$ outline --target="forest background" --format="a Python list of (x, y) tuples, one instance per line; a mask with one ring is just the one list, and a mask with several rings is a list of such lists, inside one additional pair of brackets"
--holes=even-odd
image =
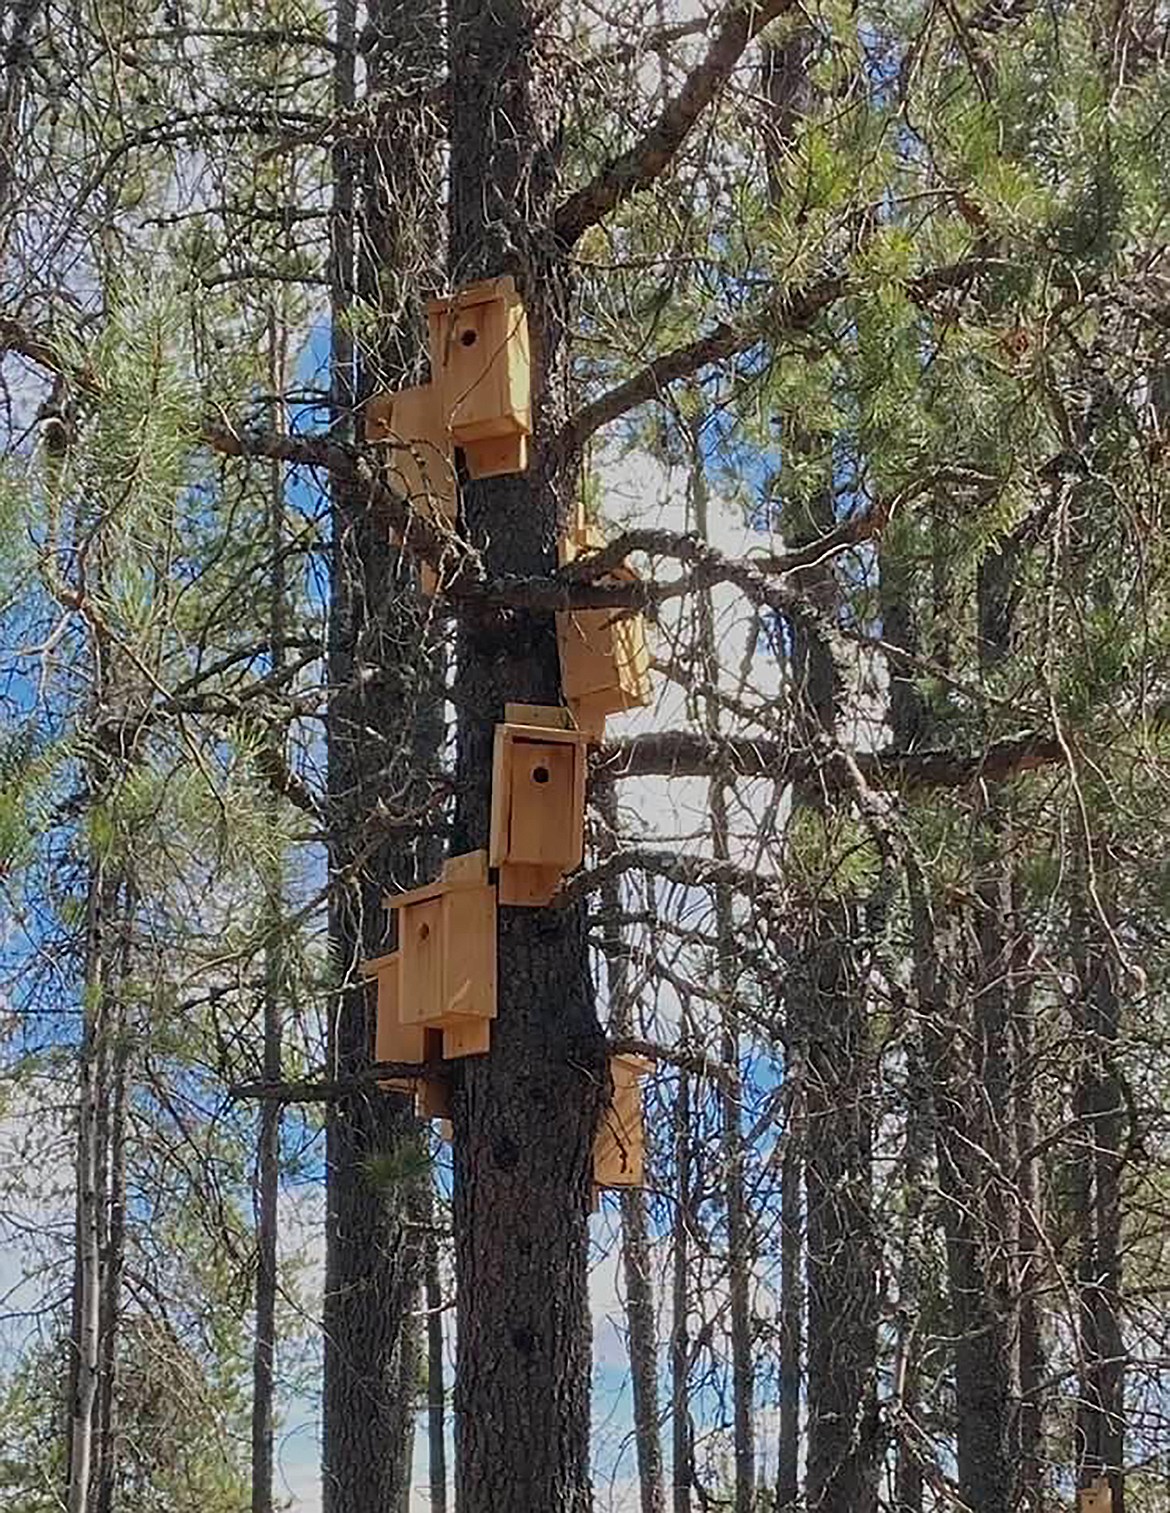
[[(1170, 1510), (1167, 1156), (1168, 619), (1170, 12), (1157, 0), (763, 0), (752, 6), (397, 0), (204, 0), (9, 0), (0, 29), (0, 1495), (18, 1513), (273, 1509), (701, 1513), (1059, 1509), (1104, 1477), (1116, 1513)], [(587, 860), (554, 909), (505, 911), (492, 1055), (452, 1066), (453, 1144), (375, 1084), (362, 959), (387, 948), (382, 893), (411, 887), (484, 836), (490, 731), (506, 699), (559, 702), (554, 611), (643, 613), (654, 653), (653, 704), (611, 722), (591, 765)], [(454, 533), (402, 493), (401, 453), (364, 443), (365, 399), (426, 378), (425, 300), (500, 271), (518, 278), (535, 339), (533, 462), (525, 475), (463, 483)], [(647, 1055), (648, 1185), (605, 1197), (591, 1220), (588, 1150), (605, 1096), (605, 1042)], [(554, 548), (581, 501), (611, 546), (563, 570)]]

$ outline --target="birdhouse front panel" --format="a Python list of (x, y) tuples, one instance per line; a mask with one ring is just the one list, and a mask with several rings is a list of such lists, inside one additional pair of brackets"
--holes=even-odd
[(404, 1024), (434, 1023), (442, 1018), (444, 1005), (444, 962), (443, 909), (440, 897), (406, 906), (399, 911), (399, 934), (402, 963), (401, 995), (402, 999), (401, 1017)]
[(488, 1049), (485, 1035), (469, 1033), (451, 1043), (462, 1048), (452, 1050), (447, 1043), (447, 1032), (471, 1022), (491, 1020), (496, 1012), (496, 890), (488, 880), (487, 852), (482, 851), (447, 860), (440, 880), (408, 893), (387, 896), (386, 905), (397, 912), (401, 956), (400, 1021), (408, 1025), (423, 1025), (443, 1034), (443, 1054), (479, 1054)]
[(540, 866), (559, 865), (568, 870), (580, 864), (581, 847), (573, 831), (575, 778), (577, 767), (577, 754), (574, 746), (519, 740), (513, 745), (511, 815), (508, 857), (511, 862)]
[(610, 609), (563, 611), (556, 616), (563, 689), (567, 701), (607, 706), (605, 713), (616, 713), (650, 703), (649, 656), (646, 641), (644, 619), (640, 614), (624, 616)]
[[(650, 660), (643, 613), (625, 613), (617, 609), (559, 611), (556, 617), (563, 692), (579, 728), (595, 739), (603, 739), (605, 716), (651, 703)], [(599, 550), (605, 543), (600, 527), (585, 522), (580, 508), (576, 521), (559, 543), (558, 556), (562, 567), (586, 552)], [(612, 584), (638, 581), (638, 573), (623, 563), (597, 581)]]
[(496, 949), (497, 917), (495, 889), (487, 885), (470, 888), (457, 888), (443, 895), (445, 953), (443, 993), (445, 1023), (454, 1019), (490, 1019), (496, 1016)]
[(527, 450), (522, 441), (531, 431), (530, 360), (527, 318), (511, 277), (502, 277), (467, 286), (448, 298), (429, 302), (428, 317), (432, 370), (443, 397), (443, 422), (453, 440), (464, 448), (469, 471), (473, 477), (522, 470), (527, 463)]
[[(544, 883), (581, 865), (584, 840), (584, 808), (587, 738), (575, 730), (534, 725), (498, 724), (494, 751), (490, 864), (500, 868), (500, 898), (507, 903), (523, 903), (506, 874), (526, 871)], [(566, 710), (551, 711), (559, 719), (569, 717)]]

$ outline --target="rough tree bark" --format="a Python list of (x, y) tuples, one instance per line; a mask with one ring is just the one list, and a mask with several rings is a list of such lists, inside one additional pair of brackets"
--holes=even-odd
[[(328, 743), (332, 874), (338, 883), (331, 905), (330, 938), (343, 986), (331, 1023), (330, 1069), (337, 1078), (359, 1078), (373, 1051), (370, 1003), (358, 974), (359, 960), (387, 950), (382, 895), (436, 875), (438, 857), (434, 835), (392, 829), (376, 840), (379, 811), (425, 807), (425, 782), (441, 737), (442, 709), (434, 659), (420, 634), (409, 579), (383, 525), (373, 517), (363, 490), (336, 482), (333, 491)], [(420, 1277), (420, 1193), (409, 1152), (419, 1136), (407, 1099), (362, 1090), (330, 1104), (327, 1121), (327, 1225), (323, 1482), (325, 1513), (400, 1513), (408, 1493), (420, 1339), (414, 1309)], [(333, 432), (341, 440), (353, 438), (357, 405), (372, 388), (412, 382), (423, 350), (421, 312), (438, 247), (433, 122), (420, 103), (419, 76), (430, 81), (439, 58), (437, 8), (387, 0), (370, 8), (363, 34), (369, 94), (379, 99), (378, 130), (362, 152), (342, 139), (335, 148), (331, 251)], [(355, 103), (355, 5), (343, 0), (338, 11), (335, 103), (343, 111)], [(375, 317), (376, 341), (369, 351), (356, 352), (350, 324), (359, 297)], [(370, 1159), (404, 1152), (403, 1177), (380, 1185), (370, 1180)]]
[(76, 1149), (75, 1271), (71, 1335), (70, 1394), (66, 1502), (67, 1513), (85, 1513), (92, 1504), (99, 1438), (99, 1394), (102, 1365), (113, 1360), (114, 1341), (104, 1352), (102, 1334), (105, 1263), (108, 1258), (108, 1141), (110, 1097), (109, 1020), (114, 981), (122, 888), (114, 866), (105, 858), (93, 858), (88, 889)]
[[(272, 1513), (274, 1421), (281, 1105), (273, 1100), (261, 1105), (257, 1150), (255, 1184), (257, 1257), (251, 1422), (251, 1513)], [(264, 983), (262, 999), (262, 1071), (265, 1082), (276, 1084), (281, 1076), (283, 1023), (281, 934), (283, 901), (282, 862), (279, 856), (271, 861), (266, 878), (264, 909), (268, 932), (264, 954)], [(283, 547), (285, 530), (284, 467), (277, 461), (269, 466), (269, 548), (271, 553), (269, 633), (271, 665), (276, 669), (283, 661), (286, 614), (286, 590)], [(269, 311), (268, 385), (273, 396), (283, 394), (286, 374), (286, 337), (276, 309)], [(276, 432), (283, 431), (284, 407), (278, 401), (271, 406), (270, 425)], [(275, 744), (278, 764), (284, 766), (284, 741), (276, 730), (266, 737)], [(278, 817), (276, 795), (267, 800), (274, 823)]]
[[(689, 1318), (689, 1273), (690, 1237), (693, 1220), (692, 1192), (693, 1180), (691, 1115), (691, 1079), (685, 1071), (680, 1070), (674, 1112), (674, 1147), (677, 1199), (672, 1239), (672, 1329), (670, 1345), (672, 1469), (672, 1513), (690, 1513), (694, 1470), (693, 1440), (689, 1398), (690, 1363)], [(685, 1030), (688, 1018), (684, 1003), (683, 1025)]]
[(1072, 1200), (1075, 1229), (1080, 1376), (1076, 1428), (1078, 1485), (1086, 1485), (1102, 1474), (1108, 1478), (1113, 1498), (1113, 1513), (1124, 1513), (1125, 1387), (1125, 1349), (1122, 1331), (1121, 1179), (1127, 1114), (1122, 1085), (1116, 1062), (1121, 1025), (1115, 949), (1087, 894), (1086, 865), (1081, 860), (1079, 893), (1071, 924), (1077, 987), (1079, 1058), (1073, 1109), (1079, 1123)]
[[(590, 1349), (586, 1257), (593, 1138), (603, 1100), (606, 1066), (588, 966), (584, 903), (553, 909), (500, 908), (498, 939), (498, 1008), (489, 1055), (458, 1062), (454, 1101), (454, 1212), (458, 1323), (456, 1502), (462, 1513), (589, 1513)], [(570, 521), (576, 484), (575, 467), (552, 443), (569, 415), (566, 334), (570, 303), (568, 252), (551, 234), (558, 178), (559, 46), (554, 15), (531, 0), (454, 0), (449, 9), (451, 270), (453, 284), (512, 270), (527, 305), (533, 352), (533, 448), (528, 472), (466, 483), (462, 491), (464, 526), (491, 573), (545, 574), (555, 569), (557, 535)], [(456, 852), (486, 846), (489, 832), (493, 731), (509, 699), (547, 705), (561, 702), (555, 626), (551, 615), (520, 611), (485, 615), (469, 611), (459, 617), (455, 703), (458, 710)]]

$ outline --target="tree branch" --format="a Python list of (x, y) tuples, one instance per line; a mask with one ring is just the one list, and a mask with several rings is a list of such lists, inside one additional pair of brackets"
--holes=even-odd
[[(797, 753), (775, 741), (728, 737), (717, 739), (683, 729), (637, 736), (601, 750), (599, 768), (614, 778), (657, 776), (691, 777), (723, 774), (743, 778), (761, 777), (800, 785), (813, 781), (833, 792), (848, 791), (856, 781), (841, 757), (829, 751), (820, 756)], [(1003, 782), (1027, 772), (1060, 764), (1066, 759), (1058, 740), (1045, 732), (1033, 731), (993, 743), (982, 752), (970, 753), (948, 749), (907, 753), (894, 750), (852, 753), (852, 761), (870, 787), (882, 790), (918, 788), (958, 789), (976, 781)]]
[(736, 0), (726, 14), (702, 62), (689, 73), (678, 95), (667, 103), (656, 122), (639, 142), (610, 161), (592, 182), (570, 196), (557, 211), (554, 224), (557, 237), (571, 247), (589, 227), (596, 225), (631, 195), (650, 186), (667, 168), (701, 114), (720, 93), (750, 42), (766, 25), (792, 8), (795, 0)]
[[(773, 301), (733, 322), (722, 322), (706, 335), (659, 356), (641, 370), (579, 410), (565, 426), (560, 442), (566, 451), (578, 450), (595, 431), (640, 405), (661, 396), (672, 383), (754, 347), (757, 343), (806, 330), (823, 311), (857, 289), (843, 273), (826, 277), (803, 288), (779, 293)], [(908, 281), (907, 295), (922, 305), (939, 293), (971, 283), (982, 270), (1008, 266), (1004, 259), (992, 256), (985, 248), (952, 264), (929, 270)]]

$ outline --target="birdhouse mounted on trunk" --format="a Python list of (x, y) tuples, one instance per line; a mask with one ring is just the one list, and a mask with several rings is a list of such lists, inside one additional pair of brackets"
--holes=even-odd
[(444, 1057), (484, 1053), (491, 1044), (487, 1022), (496, 1015), (496, 895), (487, 878), (487, 854), (481, 851), (448, 860), (437, 882), (401, 895), (388, 895), (384, 903), (398, 914), (399, 953), (401, 957), (400, 1018), (401, 1025), (442, 1029)]
[(653, 1068), (648, 1059), (620, 1053), (609, 1058), (609, 1071), (612, 1087), (611, 1100), (604, 1112), (594, 1141), (593, 1158), (593, 1178), (595, 1186), (601, 1188), (639, 1187), (644, 1186), (645, 1146), (642, 1100), (639, 1080)]
[(400, 953), (394, 953), (362, 963), (362, 975), (375, 986), (376, 1010), (373, 1055), (375, 1062), (417, 1063), (421, 1067), (419, 1076), (396, 1076), (379, 1079), (379, 1088), (413, 1096), (417, 1116), (425, 1118), (447, 1117), (450, 1093), (445, 1081), (423, 1075), (421, 1069), (424, 1064), (441, 1059), (443, 1052), (443, 1031), (417, 1025), (405, 1026), (400, 1023)]
[(496, 726), (492, 782), (490, 865), (499, 868), (499, 902), (536, 908), (551, 902), (562, 876), (579, 866), (583, 856), (587, 738), (571, 727), (570, 713), (562, 708), (507, 704), (505, 723)]
[(429, 344), (433, 379), (443, 398), (443, 423), (453, 441), (463, 449), (469, 476), (477, 478), (524, 471), (528, 464), (528, 439), (531, 429), (531, 386), (529, 340), (526, 312), (510, 275), (470, 284), (450, 296), (428, 302)]
[[(563, 692), (579, 728), (597, 743), (604, 739), (606, 716), (650, 704), (651, 690), (644, 614), (616, 609), (577, 609), (557, 613), (556, 620)], [(599, 550), (605, 539), (598, 528), (580, 523), (559, 545), (559, 556), (562, 567), (585, 552)], [(637, 573), (624, 562), (596, 581), (610, 584), (640, 581)]]
[[(454, 530), (457, 522), (458, 504), (452, 444), (446, 427), (441, 392), (432, 384), (371, 397), (365, 408), (365, 435), (368, 444), (386, 445), (385, 465), (390, 486), (405, 497), (426, 521)], [(422, 591), (432, 597), (438, 584), (434, 568), (424, 562), (420, 571)], [(391, 537), (401, 545), (402, 534), (395, 530)]]
[(487, 853), (482, 851), (448, 860), (438, 881), (410, 892), (385, 897), (384, 904), (398, 914), (399, 951), (366, 965), (367, 974), (377, 978), (379, 1005), (376, 1060), (420, 1060), (482, 1054), (490, 1048), (490, 1021), (496, 1015), (496, 894), (487, 877)]
[(1077, 1513), (1112, 1513), (1113, 1502), (1112, 1489), (1107, 1477), (1102, 1476), (1095, 1479), (1089, 1487), (1080, 1489), (1077, 1494)]

